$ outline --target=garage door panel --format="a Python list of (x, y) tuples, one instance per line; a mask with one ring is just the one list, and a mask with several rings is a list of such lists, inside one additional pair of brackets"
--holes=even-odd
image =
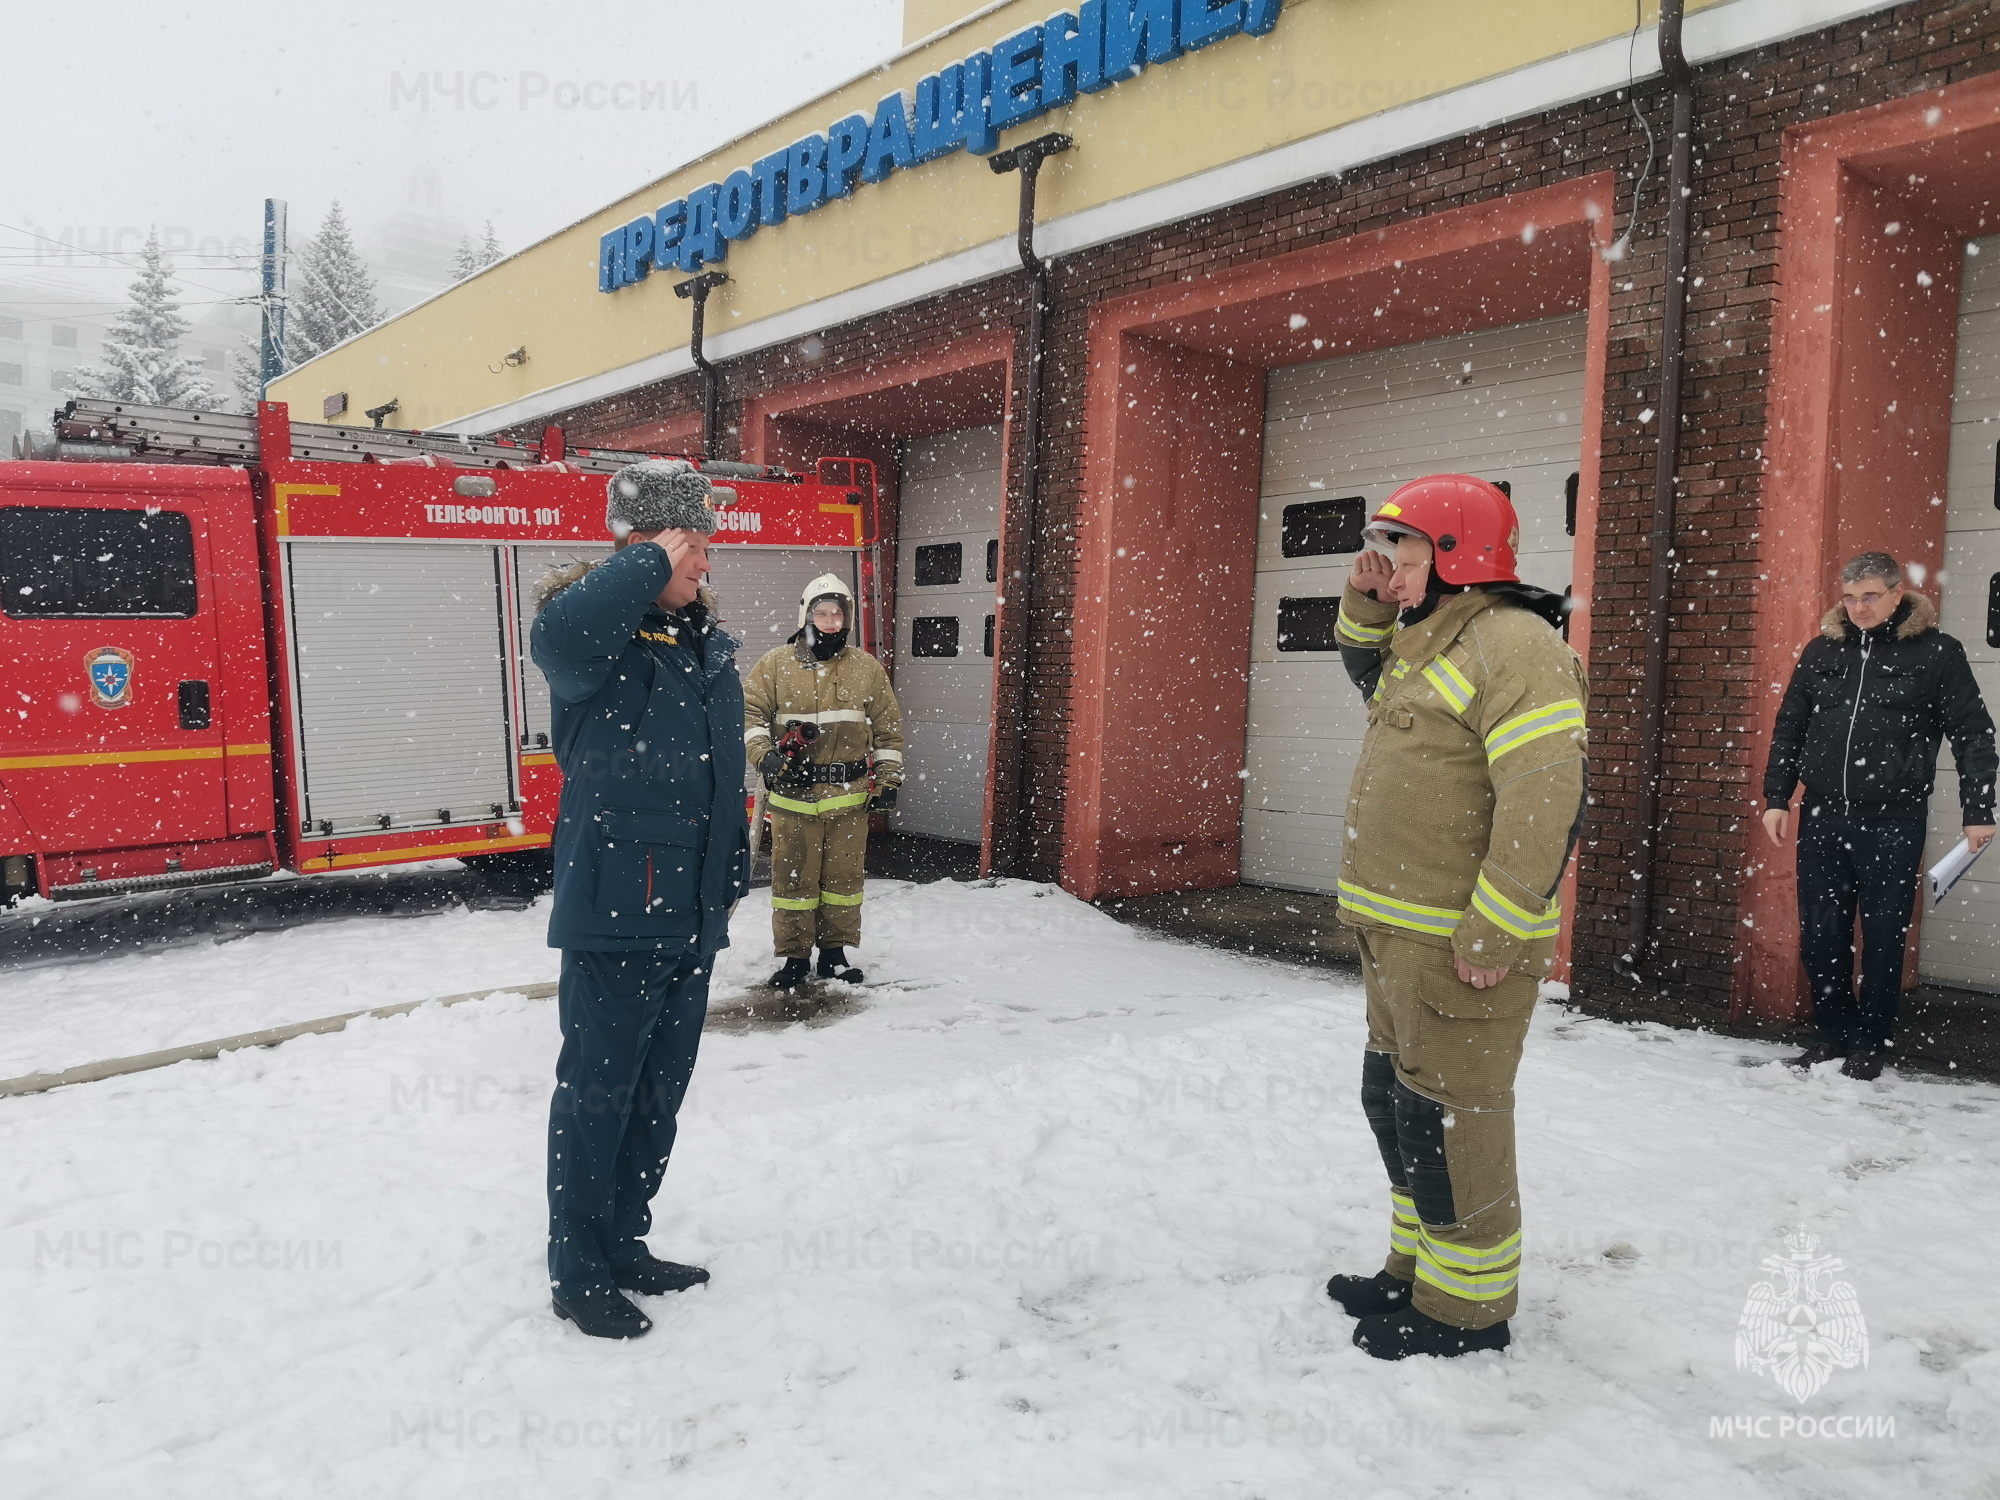
[[(2000, 571), (2000, 512), (1994, 509), (1995, 442), (2000, 440), (2000, 238), (1979, 242), (1986, 253), (1967, 257), (1961, 287), (1946, 512), (1946, 542), (1942, 574), (1933, 583), (1939, 597), (1941, 628), (1962, 642), (1990, 711), (2000, 702), (2000, 651), (1986, 644), (1988, 594), (1993, 575)], [(2000, 990), (2000, 867), (1988, 852), (1972, 874), (1961, 881), (1941, 907), (1923, 914), (1918, 969), (1927, 981), (1990, 991)], [(1963, 836), (1957, 777), (1948, 742), (1943, 748), (1930, 810), (1925, 857), (1927, 865), (1944, 856)]]
[(1576, 316), (1279, 370), (1269, 376), (1252, 630), (1242, 870), (1245, 882), (1328, 892), (1336, 886), (1344, 808), (1366, 726), (1366, 707), (1335, 652), (1279, 652), (1277, 622), (1280, 598), (1338, 598), (1354, 554), (1297, 559), (1282, 557), (1283, 509), (1299, 502), (1359, 496), (1370, 511), (1402, 483), (1430, 472), (1466, 472), (1509, 484), (1522, 521), (1522, 576), (1559, 592), (1568, 584), (1574, 544), (1564, 528), (1568, 478), (1580, 469), (1584, 318)]
[[(997, 585), (986, 578), (987, 545), (997, 538), (1001, 491), (1001, 429), (993, 425), (909, 441), (902, 453), (898, 531), (896, 688), (903, 711), (906, 739), (906, 786), (891, 822), (898, 831), (976, 843), (982, 832), (992, 697), (993, 659), (985, 655), (985, 620), (996, 612)], [(919, 548), (959, 546), (959, 579), (947, 584), (918, 584), (916, 564)], [(914, 651), (919, 620), (956, 620), (957, 655), (921, 657)]]

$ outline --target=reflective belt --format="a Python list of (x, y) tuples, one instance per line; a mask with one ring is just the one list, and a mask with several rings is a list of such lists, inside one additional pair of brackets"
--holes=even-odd
[(1338, 882), (1337, 904), (1342, 908), (1375, 918), (1394, 926), (1435, 935), (1451, 935), (1464, 915), (1462, 910), (1434, 907), (1401, 901), (1375, 893), (1344, 879)]
[(1395, 629), (1394, 621), (1381, 626), (1373, 626), (1362, 624), (1349, 615), (1343, 606), (1337, 615), (1337, 632), (1348, 636), (1355, 641), (1364, 644), (1376, 644), (1386, 639)]
[(823, 891), (820, 898), (823, 904), (845, 906), (858, 906), (862, 904), (864, 899), (862, 894), (846, 895)]
[(782, 910), (814, 910), (822, 903), (818, 897), (808, 899), (781, 897), (774, 894), (772, 898), (772, 907)]
[(1421, 1228), (1411, 1195), (1406, 1190), (1391, 1188), (1392, 1214), (1391, 1239), (1393, 1252), (1415, 1256), (1420, 1253)]
[(1424, 667), (1423, 674), (1455, 711), (1462, 714), (1475, 697), (1476, 689), (1448, 659), (1440, 656)]
[(1584, 709), (1579, 700), (1562, 700), (1510, 719), (1490, 732), (1485, 739), (1489, 765), (1505, 754), (1550, 734), (1585, 729)]
[(774, 792), (767, 795), (767, 805), (807, 816), (823, 816), (863, 806), (868, 802), (870, 794), (866, 791), (849, 793), (818, 801), (808, 801), (792, 798)]
[(1518, 938), (1529, 941), (1555, 936), (1560, 928), (1560, 903), (1551, 898), (1544, 912), (1537, 914), (1516, 905), (1500, 893), (1490, 882), (1482, 869), (1473, 896), (1473, 908), (1502, 930)]
[(1514, 1292), (1518, 1286), (1522, 1235), (1518, 1230), (1489, 1250), (1471, 1249), (1432, 1238), (1420, 1223), (1415, 1253), (1417, 1278), (1450, 1295), (1474, 1301), (1496, 1301)]

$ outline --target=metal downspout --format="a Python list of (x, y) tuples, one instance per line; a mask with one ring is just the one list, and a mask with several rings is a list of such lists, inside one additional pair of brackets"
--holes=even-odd
[(709, 291), (729, 280), (725, 272), (705, 271), (690, 279), (676, 284), (674, 290), (676, 296), (693, 301), (690, 353), (696, 369), (702, 374), (704, 383), (703, 400), (702, 455), (705, 459), (717, 458), (718, 422), (720, 398), (720, 376), (717, 368), (706, 359), (704, 347), (705, 308)]
[(1657, 41), (1663, 74), (1672, 87), (1672, 127), (1667, 184), (1669, 206), (1653, 517), (1650, 533), (1651, 566), (1647, 605), (1647, 638), (1639, 727), (1637, 828), (1640, 840), (1623, 954), (1613, 964), (1620, 977), (1638, 984), (1649, 940), (1658, 853), (1672, 557), (1676, 537), (1677, 475), (1681, 430), (1690, 221), (1694, 79), (1682, 48), (1683, 0), (1662, 0)]
[(1016, 724), (1012, 727), (1012, 816), (995, 831), (994, 872), (1024, 875), (1031, 843), (1027, 830), (1029, 721), (1028, 708), (1036, 538), (1038, 524), (1041, 415), (1046, 318), (1050, 299), (1048, 264), (1036, 255), (1033, 240), (1036, 218), (1036, 185), (1041, 164), (1050, 156), (1071, 149), (1073, 138), (1054, 132), (993, 155), (988, 164), (995, 173), (1020, 172), (1020, 202), (1017, 235), (1019, 258), (1029, 277), (1030, 298), (1021, 436), (1021, 555), (1006, 588), (1006, 612), (1020, 619), (1019, 633), (1013, 632), (1018, 686), (1014, 704)]

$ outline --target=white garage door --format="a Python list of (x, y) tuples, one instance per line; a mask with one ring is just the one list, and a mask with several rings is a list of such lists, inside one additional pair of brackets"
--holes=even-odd
[[(2000, 652), (1992, 627), (2000, 618), (2000, 428), (2000, 238), (1979, 241), (1964, 262), (1949, 466), (1944, 570), (1939, 585), (1942, 628), (1964, 644), (1990, 712), (2000, 701)], [(1988, 852), (1939, 908), (1923, 917), (1919, 968), (1924, 979), (1955, 986), (2000, 992), (2000, 854)], [(1948, 742), (1941, 749), (1939, 771), (1930, 811), (1926, 864), (1934, 863), (1963, 836), (1957, 777)]]
[(1521, 573), (1526, 581), (1561, 592), (1569, 587), (1584, 384), (1585, 317), (1577, 315), (1276, 370), (1269, 377), (1254, 607), (1242, 869), (1244, 883), (1326, 892), (1336, 889), (1345, 803), (1367, 716), (1332, 641), (1333, 615), (1367, 515), (1400, 484), (1429, 473), (1464, 471), (1508, 486), (1522, 524)]
[(901, 468), (896, 608), (897, 647), (895, 680), (906, 736), (906, 780), (891, 824), (898, 831), (969, 843), (981, 841), (992, 697), (999, 513), (1002, 488), (1002, 429), (996, 425), (912, 440), (906, 445)]

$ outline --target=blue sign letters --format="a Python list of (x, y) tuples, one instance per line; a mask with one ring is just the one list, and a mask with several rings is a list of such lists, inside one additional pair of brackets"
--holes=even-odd
[(1277, 23), (1283, 0), (1082, 0), (1075, 13), (1059, 13), (918, 81), (912, 97), (899, 92), (882, 99), (871, 118), (855, 113), (816, 133), (604, 235), (599, 244), (599, 290), (608, 293), (644, 280), (655, 269), (689, 274), (726, 258), (728, 244), (852, 194), (857, 183), (866, 184), (963, 149), (982, 155), (997, 149), (999, 132), (1231, 35), (1267, 35)]

